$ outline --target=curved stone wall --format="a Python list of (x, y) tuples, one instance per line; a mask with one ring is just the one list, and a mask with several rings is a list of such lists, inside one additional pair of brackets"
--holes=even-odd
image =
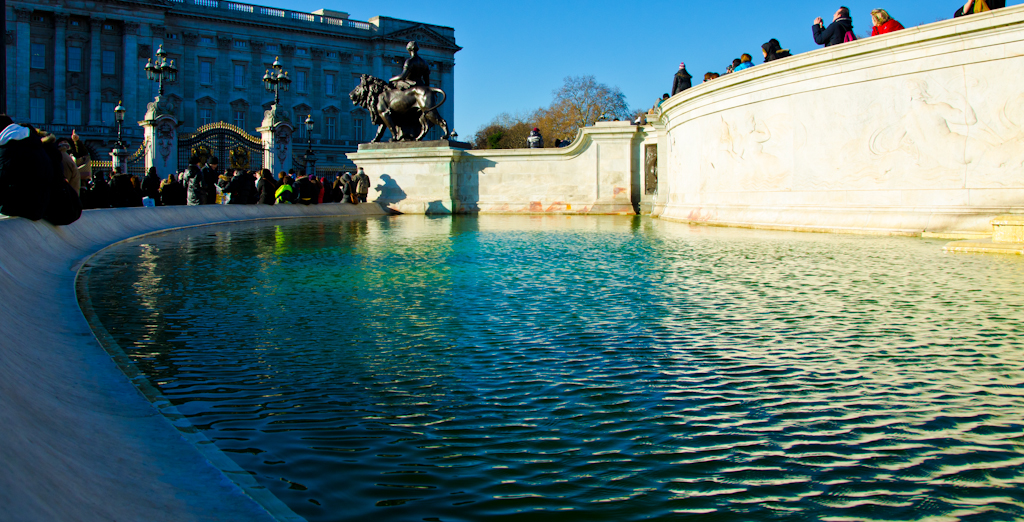
[[(92, 210), (71, 226), (59, 227), (18, 218), (0, 220), (0, 463), (0, 502), (5, 520), (156, 521), (218, 520), (301, 520), (274, 498), (256, 489), (243, 492), (203, 455), (136, 389), (98, 342), (78, 306), (74, 288), (78, 267), (92, 254), (112, 244), (136, 236), (174, 228), (243, 220), (338, 215), (383, 215), (379, 205), (310, 205), (223, 205)], [(234, 478), (244, 483), (246, 473)]]
[(1019, 83), (1024, 66), (1024, 5), (905, 30), (819, 50), (747, 69), (694, 87), (665, 102), (659, 123), (659, 186), (653, 214), (669, 219), (715, 224), (806, 230), (959, 235), (991, 234), (990, 220), (997, 214), (1024, 213), (1024, 96)]

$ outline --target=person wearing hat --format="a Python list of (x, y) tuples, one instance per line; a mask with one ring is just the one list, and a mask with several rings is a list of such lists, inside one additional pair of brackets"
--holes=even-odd
[(528, 148), (543, 148), (543, 139), (540, 132), (538, 128), (534, 127), (527, 138)]
[(685, 64), (681, 62), (678, 70), (675, 74), (671, 94), (673, 96), (678, 93), (691, 87), (691, 80), (692, 76), (686, 71)]

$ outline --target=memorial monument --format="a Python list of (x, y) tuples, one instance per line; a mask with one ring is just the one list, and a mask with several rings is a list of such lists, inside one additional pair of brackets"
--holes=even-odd
[[(436, 110), (447, 100), (447, 95), (442, 89), (430, 86), (429, 80), (430, 68), (424, 59), (418, 56), (418, 46), (415, 41), (411, 41), (406, 45), (411, 57), (405, 61), (402, 73), (386, 82), (381, 79), (365, 74), (361, 75), (361, 82), (349, 95), (354, 105), (362, 107), (370, 114), (372, 122), (378, 126), (377, 132), (371, 142), (376, 143), (380, 142), (386, 129), (390, 131), (392, 136), (391, 141), (421, 141), (433, 125), (440, 127), (443, 132), (442, 140), (446, 140), (450, 134), (447, 123)], [(435, 103), (435, 96), (439, 92), (442, 101)]]

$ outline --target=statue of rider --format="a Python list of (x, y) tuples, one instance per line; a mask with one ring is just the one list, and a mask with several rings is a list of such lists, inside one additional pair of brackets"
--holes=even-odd
[(430, 87), (429, 77), (430, 73), (430, 68), (427, 62), (418, 55), (418, 46), (415, 41), (410, 41), (407, 45), (407, 49), (410, 54), (410, 58), (406, 60), (401, 74), (393, 78), (389, 82), (390, 85), (401, 90), (405, 90), (417, 86), (421, 86)]

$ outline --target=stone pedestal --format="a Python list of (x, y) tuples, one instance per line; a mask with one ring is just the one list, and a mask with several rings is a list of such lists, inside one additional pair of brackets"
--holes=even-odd
[(270, 110), (266, 111), (261, 127), (257, 129), (261, 133), (264, 149), (264, 167), (272, 171), (275, 175), (282, 171), (286, 171), (292, 167), (292, 146), (291, 139), (294, 128), (285, 110), (279, 109), (275, 104)]
[(990, 239), (978, 240), (955, 241), (948, 244), (943, 248), (948, 251), (961, 252), (1002, 253), (1024, 255), (1024, 215), (1013, 214), (999, 216), (992, 220), (993, 235)]
[(145, 149), (145, 163), (147, 172), (155, 166), (159, 178), (166, 178), (178, 172), (178, 152), (177, 121), (173, 113), (174, 107), (167, 101), (158, 96), (154, 101), (149, 103), (144, 120), (137, 122), (144, 129)]
[(453, 176), (458, 162), (462, 160), (464, 144), (441, 140), (428, 142), (404, 142), (361, 144), (358, 152), (346, 155), (370, 177), (370, 190), (368, 199), (398, 212), (414, 214), (451, 214), (459, 211), (453, 201)]
[(115, 145), (115, 148), (111, 150), (110, 154), (111, 158), (111, 165), (112, 171), (119, 168), (121, 173), (127, 173), (127, 159), (129, 155), (128, 150)]

